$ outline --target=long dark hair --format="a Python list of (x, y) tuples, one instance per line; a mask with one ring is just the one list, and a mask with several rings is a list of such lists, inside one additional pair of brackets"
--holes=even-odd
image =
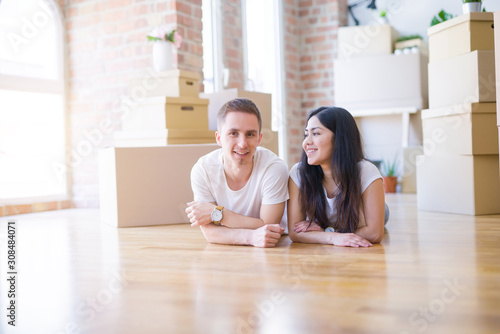
[[(333, 150), (331, 164), (332, 177), (339, 189), (334, 202), (337, 207), (337, 221), (334, 225), (335, 230), (342, 233), (353, 233), (359, 225), (361, 198), (361, 188), (360, 171), (357, 164), (364, 158), (361, 142), (361, 137), (354, 119), (347, 110), (335, 107), (320, 107), (309, 114), (308, 121), (315, 115), (321, 124), (333, 132), (332, 141)], [(325, 193), (323, 189), (323, 182), (324, 174), (320, 165), (308, 165), (307, 156), (303, 151), (299, 165), (300, 183), (300, 201), (303, 209), (311, 222), (315, 221), (323, 228), (329, 227), (327, 216), (327, 205)]]

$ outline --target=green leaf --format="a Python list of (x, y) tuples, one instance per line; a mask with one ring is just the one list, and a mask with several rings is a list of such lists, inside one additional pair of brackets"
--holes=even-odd
[(441, 10), (438, 14), (437, 16), (434, 16), (431, 22), (431, 26), (441, 23), (454, 17), (452, 14), (448, 13), (443, 10)]
[(167, 40), (173, 43), (175, 42), (175, 38), (174, 37), (176, 30), (174, 29), (173, 31), (168, 34), (165, 35), (165, 40)]
[(150, 36), (148, 35), (147, 37), (148, 41), (161, 41), (161, 39), (157, 37)]

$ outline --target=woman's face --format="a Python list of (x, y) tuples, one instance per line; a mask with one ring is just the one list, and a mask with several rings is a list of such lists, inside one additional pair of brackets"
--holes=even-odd
[(309, 120), (305, 129), (304, 135), (303, 148), (306, 154), (307, 154), (308, 164), (313, 165), (321, 165), (330, 166), (333, 152), (332, 138), (334, 134), (329, 129), (322, 125), (317, 117), (313, 115)]

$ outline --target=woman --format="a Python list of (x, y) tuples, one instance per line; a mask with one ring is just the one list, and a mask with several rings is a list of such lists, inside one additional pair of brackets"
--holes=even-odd
[(386, 210), (382, 178), (376, 166), (364, 159), (359, 131), (352, 115), (342, 108), (330, 107), (320, 107), (310, 113), (305, 131), (301, 161), (292, 167), (289, 180), (288, 221), (289, 236), (295, 242), (331, 244), (339, 246), (368, 247), (383, 240), (384, 227), (388, 214)]

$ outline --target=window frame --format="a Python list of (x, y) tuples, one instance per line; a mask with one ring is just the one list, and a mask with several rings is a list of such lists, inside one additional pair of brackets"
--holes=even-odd
[(60, 95), (62, 99), (64, 132), (64, 159), (65, 169), (64, 178), (65, 184), (63, 193), (47, 195), (20, 197), (0, 199), (0, 205), (11, 205), (32, 204), (46, 202), (71, 200), (71, 190), (72, 192), (71, 178), (70, 157), (68, 153), (70, 147), (69, 143), (70, 133), (69, 135), (68, 98), (67, 84), (68, 80), (66, 31), (64, 21), (64, 16), (61, 8), (55, 0), (40, 0), (45, 2), (48, 8), (52, 9), (54, 15), (52, 19), (54, 23), (56, 32), (56, 53), (58, 58), (56, 62), (57, 79), (54, 80), (22, 76), (0, 74), (0, 89), (22, 92), (30, 92), (54, 94)]

